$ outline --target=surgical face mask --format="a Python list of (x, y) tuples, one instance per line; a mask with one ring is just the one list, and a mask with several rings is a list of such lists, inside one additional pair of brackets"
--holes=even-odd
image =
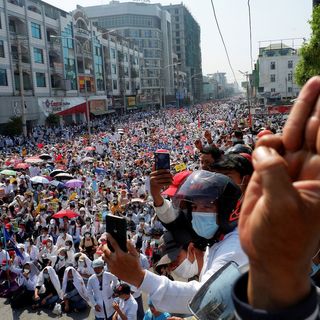
[(71, 246), (69, 245), (64, 247), (68, 250), (72, 249), (71, 248)]
[(43, 273), (44, 280), (45, 279), (49, 279), (49, 277), (50, 277), (48, 273)]
[(25, 242), (25, 246), (28, 247), (30, 247), (30, 242)]
[(60, 232), (60, 236), (63, 237), (65, 236), (65, 233), (64, 232)]
[(84, 262), (83, 261), (79, 261), (78, 263), (78, 267), (79, 267), (83, 268), (84, 266)]
[(102, 276), (102, 275), (104, 271), (103, 270), (99, 273), (96, 273), (97, 276)]
[(199, 270), (198, 269), (198, 265), (196, 257), (194, 255), (194, 261), (193, 263), (189, 261), (188, 256), (187, 257), (173, 272), (176, 276), (186, 279), (192, 278), (193, 277), (198, 274)]
[(320, 269), (320, 264), (316, 264), (312, 262), (312, 270), (310, 276), (315, 276), (313, 275), (317, 274)]
[(65, 258), (65, 256), (60, 254), (58, 256), (60, 260), (64, 260)]
[(86, 221), (86, 225), (89, 226), (90, 226), (90, 221)]
[(213, 238), (219, 227), (216, 222), (217, 213), (199, 212), (192, 212), (192, 226), (195, 232), (200, 236), (204, 238), (209, 239)]
[(85, 234), (85, 238), (88, 239), (90, 239), (90, 234)]
[(24, 273), (29, 274), (30, 272), (30, 270), (28, 269), (23, 269)]

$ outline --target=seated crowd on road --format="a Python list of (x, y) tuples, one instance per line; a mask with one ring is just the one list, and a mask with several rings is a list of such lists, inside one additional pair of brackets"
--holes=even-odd
[[(240, 245), (237, 224), (243, 196), (253, 171), (252, 152), (258, 139), (265, 135), (281, 135), (285, 120), (282, 114), (268, 115), (263, 113), (252, 118), (240, 99), (216, 103), (208, 103), (187, 108), (171, 108), (93, 120), (90, 137), (85, 125), (73, 125), (56, 128), (35, 127), (29, 132), (28, 139), (4, 137), (0, 138), (0, 208), (1, 212), (0, 245), (0, 297), (7, 298), (13, 308), (31, 308), (35, 310), (52, 310), (56, 313), (80, 312), (93, 307), (96, 319), (165, 319), (173, 316), (182, 317), (190, 315), (188, 303), (206, 280), (230, 260), (241, 266), (248, 265), (248, 260)], [(123, 264), (121, 256), (108, 250), (105, 218), (108, 214), (125, 218), (127, 223), (127, 236), (131, 246)], [(156, 170), (154, 163), (154, 152), (167, 150), (170, 155), (171, 170)], [(144, 291), (149, 309), (145, 310), (142, 297)], [(318, 272), (317, 256), (311, 274)], [(130, 262), (133, 256), (139, 265)]]

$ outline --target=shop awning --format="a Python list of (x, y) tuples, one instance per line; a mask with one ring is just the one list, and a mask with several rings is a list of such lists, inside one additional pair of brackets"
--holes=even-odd
[(97, 110), (90, 110), (92, 111), (90, 112), (96, 116), (107, 114), (109, 112), (106, 110), (101, 110), (95, 109)]
[(75, 114), (84, 113), (86, 114), (86, 103), (82, 103), (82, 104), (77, 105), (73, 107), (62, 111), (56, 114), (63, 116)]

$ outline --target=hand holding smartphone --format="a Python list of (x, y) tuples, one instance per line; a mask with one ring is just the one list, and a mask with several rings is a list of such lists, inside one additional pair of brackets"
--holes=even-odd
[[(111, 215), (107, 215), (106, 218), (106, 232), (112, 236), (118, 244), (122, 251), (127, 252), (127, 226), (126, 219), (121, 217)], [(109, 248), (114, 253), (114, 249), (111, 245), (109, 241), (107, 241), (107, 244)]]
[(170, 170), (170, 156), (169, 152), (155, 152), (154, 157), (155, 155), (155, 169), (158, 170)]

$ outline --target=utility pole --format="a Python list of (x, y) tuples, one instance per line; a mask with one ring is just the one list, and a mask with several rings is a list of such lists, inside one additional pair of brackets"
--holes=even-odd
[(23, 77), (22, 58), (22, 52), (20, 39), (18, 37), (17, 41), (18, 47), (18, 58), (19, 78), (20, 86), (21, 106), (21, 112), (23, 131), (23, 135), (26, 139), (27, 135), (26, 117), (25, 112), (25, 105), (24, 88)]

